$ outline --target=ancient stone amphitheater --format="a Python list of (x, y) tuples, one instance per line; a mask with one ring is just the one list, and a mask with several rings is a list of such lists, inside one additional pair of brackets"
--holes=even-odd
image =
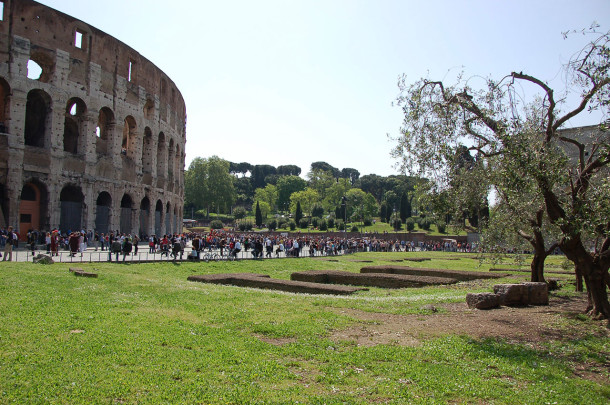
[(11, 225), (17, 228), (23, 239), (29, 229), (48, 230), (55, 228), (62, 230), (94, 229), (100, 232), (118, 231), (144, 235), (169, 233), (181, 229), (184, 187), (183, 181), (186, 112), (184, 100), (172, 80), (151, 62), (127, 45), (82, 21), (31, 0), (1, 0), (0, 48), (0, 227)]

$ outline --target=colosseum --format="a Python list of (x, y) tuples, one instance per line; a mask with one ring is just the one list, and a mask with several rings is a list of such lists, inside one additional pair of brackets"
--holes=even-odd
[(58, 229), (62, 231), (86, 229), (101, 232), (118, 231), (143, 235), (171, 233), (181, 228), (183, 213), (186, 108), (182, 95), (169, 77), (152, 63), (127, 45), (82, 21), (31, 0), (0, 0), (0, 227), (11, 225), (17, 229), (22, 240), (30, 229), (43, 230)]

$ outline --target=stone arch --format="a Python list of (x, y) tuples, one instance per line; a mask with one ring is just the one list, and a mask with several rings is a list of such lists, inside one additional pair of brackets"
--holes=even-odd
[(8, 122), (10, 118), (10, 101), (11, 89), (9, 84), (4, 78), (0, 77), (0, 133), (8, 133)]
[(4, 184), (0, 184), (0, 228), (6, 228), (8, 223), (9, 205), (9, 199), (8, 192)]
[(127, 116), (124, 121), (122, 142), (121, 147), (121, 153), (132, 159), (133, 159), (135, 154), (135, 147), (137, 139), (137, 132), (136, 134), (137, 127), (135, 119), (131, 116)]
[(152, 132), (150, 128), (146, 127), (144, 131), (143, 143), (142, 152), (142, 169), (143, 173), (152, 173), (153, 161), (153, 141)]
[(98, 120), (96, 128), (96, 152), (102, 155), (106, 155), (111, 152), (112, 138), (112, 134), (115, 126), (114, 115), (113, 111), (109, 107), (104, 107), (100, 109), (98, 116)]
[(173, 222), (171, 210), (171, 204), (167, 201), (166, 208), (165, 219), (166, 233), (169, 234), (173, 234), (173, 230), (171, 226)]
[(174, 161), (174, 173), (175, 183), (179, 183), (180, 181), (180, 172), (181, 172), (180, 168), (181, 158), (181, 154), (180, 145), (176, 143), (176, 151)]
[(169, 144), (167, 156), (167, 165), (168, 175), (167, 177), (169, 182), (173, 182), (174, 166), (174, 160), (175, 148), (173, 139), (170, 139)]
[(162, 200), (157, 200), (155, 210), (155, 227), (154, 231), (156, 236), (161, 236), (162, 228), (163, 205), (164, 204), (160, 201)]
[(100, 233), (108, 233), (110, 229), (110, 214), (112, 203), (112, 197), (108, 192), (104, 191), (99, 193), (96, 202), (96, 211), (95, 226), (95, 230)]
[(178, 223), (179, 213), (178, 207), (176, 206), (174, 206), (173, 221), (173, 228), (175, 232), (180, 233), (181, 229), (181, 228)]
[(125, 233), (127, 234), (131, 233), (132, 227), (132, 220), (133, 200), (129, 194), (125, 193), (122, 198), (120, 208), (121, 206), (120, 224), (119, 228), (121, 233)]
[(66, 107), (64, 124), (63, 145), (63, 150), (76, 155), (79, 151), (79, 145), (82, 149), (82, 142), (79, 142), (82, 132), (82, 126), (86, 118), (85, 116), (86, 110), (86, 105), (82, 99), (75, 97), (68, 100)]
[(31, 146), (45, 148), (49, 143), (47, 134), (51, 133), (50, 128), (52, 99), (47, 93), (39, 89), (33, 89), (27, 95), (25, 120), (24, 141), (26, 146)]
[(166, 151), (167, 150), (166, 139), (164, 133), (160, 132), (158, 137), (157, 146), (157, 177), (166, 177), (166, 160), (167, 156)]
[(82, 224), (82, 213), (84, 206), (84, 196), (82, 192), (81, 187), (73, 184), (68, 184), (61, 190), (60, 197), (60, 205), (61, 209), (60, 218), (60, 229), (62, 232), (73, 231), (80, 231)]
[(18, 232), (22, 240), (25, 240), (29, 230), (40, 230), (46, 227), (48, 199), (48, 194), (45, 186), (37, 180), (32, 180), (24, 184), (21, 191), (19, 209), (19, 223)]
[(147, 237), (150, 231), (149, 225), (150, 221), (150, 199), (146, 196), (141, 200), (140, 207), (140, 225), (139, 234), (141, 238)]
[(153, 120), (154, 116), (154, 110), (155, 104), (152, 98), (148, 97), (147, 98), (143, 108), (143, 113), (145, 118), (149, 120)]

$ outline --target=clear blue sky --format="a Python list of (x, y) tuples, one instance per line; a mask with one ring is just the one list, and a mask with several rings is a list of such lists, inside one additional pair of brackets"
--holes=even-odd
[[(193, 158), (217, 155), (230, 161), (272, 165), (297, 164), (306, 174), (312, 161), (325, 161), (338, 168), (352, 167), (364, 174), (388, 175), (397, 173), (389, 153), (393, 145), (386, 135), (397, 136), (402, 120), (400, 110), (391, 104), (398, 93), (397, 79), (404, 72), (411, 82), (425, 75), (432, 79), (448, 78), (462, 70), (468, 75), (500, 77), (513, 71), (524, 71), (560, 87), (562, 82), (560, 67), (587, 39), (578, 34), (565, 41), (560, 32), (585, 28), (597, 20), (603, 31), (609, 29), (610, 1), (606, 0), (476, 0), (468, 1), (352, 0), (214, 0), (106, 0), (102, 2), (65, 0), (43, 0), (42, 3), (78, 18), (126, 43), (163, 70), (176, 83), (186, 102), (188, 120), (187, 124), (186, 169)], [(573, 126), (595, 123), (579, 121), (569, 123)]]

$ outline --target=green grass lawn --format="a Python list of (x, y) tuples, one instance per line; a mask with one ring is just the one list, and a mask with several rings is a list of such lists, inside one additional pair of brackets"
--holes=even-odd
[[(424, 305), (463, 301), (467, 291), (489, 291), (498, 280), (447, 287), (389, 290), (374, 288), (346, 297), (304, 295), (190, 282), (186, 280), (189, 275), (210, 273), (253, 272), (288, 279), (293, 271), (325, 268), (358, 272), (362, 264), (354, 260), (374, 260), (376, 264), (387, 264), (406, 253), (360, 254), (341, 257), (335, 262), (313, 259), (223, 262), (214, 263), (84, 264), (82, 269), (99, 273), (99, 278), (76, 277), (62, 263), (48, 266), (23, 263), (0, 263), (0, 403), (65, 403), (177, 403), (260, 404), (305, 403), (309, 404), (430, 403), (495, 403), (518, 404), (574, 403), (605, 404), (610, 400), (610, 386), (578, 377), (574, 372), (575, 363), (606, 367), (601, 378), (608, 382), (609, 341), (593, 334), (584, 339), (549, 340), (545, 348), (509, 343), (501, 338), (477, 340), (468, 336), (447, 335), (425, 341), (416, 348), (389, 343), (363, 348), (352, 341), (332, 341), (330, 334), (361, 322), (335, 309), (350, 308), (376, 313), (427, 315)], [(415, 253), (435, 259), (415, 266), (487, 271), (489, 264), (480, 265), (475, 256), (443, 253)], [(568, 330), (578, 324), (600, 325), (579, 316), (556, 327)], [(560, 258), (551, 258), (549, 265), (559, 267)]]

